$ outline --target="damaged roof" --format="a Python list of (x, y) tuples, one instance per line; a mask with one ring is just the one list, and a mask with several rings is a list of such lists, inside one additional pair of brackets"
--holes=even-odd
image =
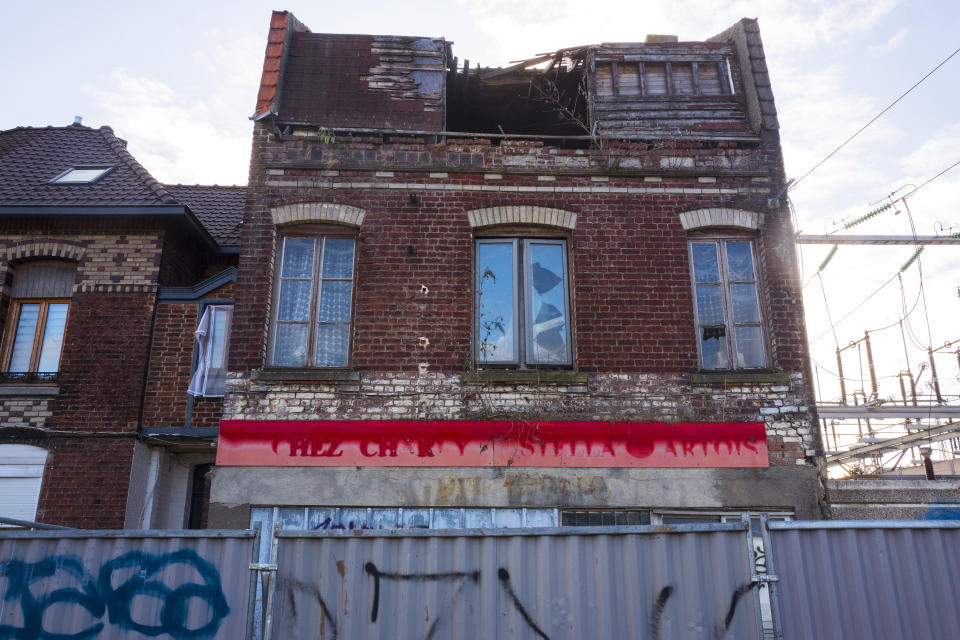
[[(178, 212), (195, 216), (206, 233), (222, 246), (239, 244), (239, 232), (245, 199), (245, 187), (162, 185), (128, 152), (125, 141), (117, 137), (109, 126), (95, 128), (75, 124), (65, 127), (20, 127), (0, 132), (0, 208), (15, 214), (22, 208), (65, 209), (90, 208), (93, 215), (105, 209), (145, 209), (142, 213), (149, 213), (151, 207), (162, 207), (163, 213)], [(52, 182), (73, 169), (108, 169), (104, 172), (92, 171), (95, 177), (88, 182)]]
[(449, 42), (441, 38), (313, 33), (287, 11), (272, 14), (259, 95), (253, 120), (271, 117), (281, 126), (307, 126), (339, 130), (451, 134), (475, 134), (627, 139), (757, 140), (761, 130), (778, 128), (757, 20), (742, 19), (721, 34), (703, 41), (682, 42), (675, 36), (648, 36), (646, 42), (606, 43), (558, 49), (503, 68), (459, 67)]
[(408, 36), (331, 34), (313, 34), (289, 12), (273, 12), (255, 118), (274, 114), (284, 123), (317, 124), (332, 128), (372, 128), (441, 131), (444, 126), (443, 95), (449, 45), (443, 38)]

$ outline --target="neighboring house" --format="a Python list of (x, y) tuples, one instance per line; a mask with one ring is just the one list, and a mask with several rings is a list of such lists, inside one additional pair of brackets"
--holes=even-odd
[(95, 129), (76, 124), (67, 127), (21, 128), (0, 132), (0, 325), (0, 509), (0, 516), (85, 528), (200, 527), (205, 514), (205, 471), (212, 461), (221, 398), (187, 395), (196, 360), (195, 331), (205, 308), (219, 309), (207, 346), (197, 392), (217, 396), (217, 377), (224, 367), (214, 359), (227, 344), (232, 297), (244, 188), (162, 186), (134, 159), (108, 126)]
[(257, 105), (226, 392), (210, 506), (210, 526), (241, 527), (278, 518), (291, 528), (526, 526), (721, 520), (764, 511), (797, 518), (822, 518), (821, 455), (776, 114), (756, 20), (743, 19), (707, 42), (678, 42), (675, 37), (648, 37), (647, 41), (570, 47), (499, 70), (460, 65), (443, 38), (314, 34), (287, 12), (273, 13)]

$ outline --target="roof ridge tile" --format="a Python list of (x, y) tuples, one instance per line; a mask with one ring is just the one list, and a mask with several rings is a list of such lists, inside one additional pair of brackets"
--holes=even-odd
[(163, 204), (179, 204), (173, 196), (138, 162), (115, 135), (111, 127), (105, 125), (100, 127), (99, 131), (114, 152), (156, 196)]

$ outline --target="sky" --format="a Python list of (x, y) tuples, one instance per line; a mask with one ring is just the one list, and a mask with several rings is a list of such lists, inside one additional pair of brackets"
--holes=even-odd
[[(0, 71), (4, 80), (0, 127), (66, 125), (78, 114), (88, 126), (111, 125), (141, 163), (163, 183), (245, 184), (247, 175), (254, 108), (271, 9), (289, 9), (314, 32), (398, 34), (443, 37), (454, 42), (454, 54), (473, 65), (495, 66), (578, 44), (642, 40), (647, 33), (676, 34), (683, 40), (702, 40), (723, 30), (742, 17), (758, 18), (777, 105), (788, 178), (800, 177), (960, 46), (960, 4), (954, 0), (665, 1), (471, 0), (336, 3), (291, 1), (284, 5), (248, 0), (155, 3), (37, 0), (31, 3), (6, 1), (0, 31)], [(910, 246), (865, 247), (842, 246), (820, 275), (814, 275), (830, 247), (806, 245), (799, 256), (808, 330), (820, 396), (825, 401), (839, 398), (835, 350), (874, 329), (894, 325), (871, 335), (883, 397), (900, 397), (897, 373), (908, 368), (920, 379), (920, 393), (929, 394), (930, 371), (920, 372), (926, 348), (960, 339), (960, 248), (932, 245), (898, 278), (898, 271), (914, 252)], [(895, 200), (960, 159), (960, 53), (821, 167), (800, 181), (789, 193), (801, 233), (824, 234), (884, 203), (892, 192)], [(931, 235), (960, 231), (960, 170), (958, 166), (889, 210), (848, 231), (857, 234)], [(960, 402), (957, 357), (948, 353), (936, 356), (943, 392)], [(848, 390), (861, 387), (857, 347), (844, 351)]]

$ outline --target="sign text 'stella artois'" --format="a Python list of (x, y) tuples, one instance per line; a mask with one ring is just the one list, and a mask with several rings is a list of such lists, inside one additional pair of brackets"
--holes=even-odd
[(764, 423), (684, 423), (565, 421), (278, 421), (227, 420), (221, 421), (217, 465), (236, 466), (527, 466), (556, 467), (768, 467)]

